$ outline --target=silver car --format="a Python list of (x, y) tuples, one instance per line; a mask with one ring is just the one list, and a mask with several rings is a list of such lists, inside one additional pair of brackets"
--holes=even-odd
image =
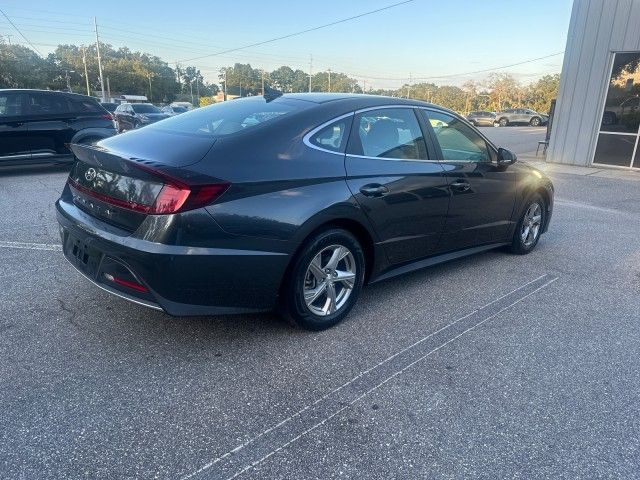
[(496, 123), (503, 127), (508, 125), (525, 124), (536, 126), (546, 125), (548, 121), (548, 116), (544, 114), (541, 114), (530, 109), (517, 108), (519, 109), (508, 109), (501, 111), (496, 114)]

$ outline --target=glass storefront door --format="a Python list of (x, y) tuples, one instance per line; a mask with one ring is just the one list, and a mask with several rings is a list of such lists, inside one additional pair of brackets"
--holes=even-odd
[(640, 168), (640, 154), (638, 146), (640, 133), (640, 52), (614, 53), (614, 60), (611, 74), (593, 163), (618, 166)]

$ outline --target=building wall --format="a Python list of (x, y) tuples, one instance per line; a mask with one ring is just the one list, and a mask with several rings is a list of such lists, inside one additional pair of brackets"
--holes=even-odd
[(566, 46), (558, 97), (547, 157), (547, 161), (561, 163), (580, 165), (590, 165), (593, 159), (613, 58), (613, 51), (640, 51), (640, 0), (574, 0)]

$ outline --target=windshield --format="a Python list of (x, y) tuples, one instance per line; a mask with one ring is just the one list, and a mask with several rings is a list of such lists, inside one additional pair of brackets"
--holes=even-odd
[(173, 107), (173, 111), (177, 113), (183, 113), (188, 111), (186, 107), (185, 107), (175, 106), (177, 107)]
[(151, 104), (132, 104), (132, 107), (135, 113), (161, 113), (161, 110)]
[(233, 134), (273, 120), (287, 114), (309, 108), (312, 104), (308, 102), (293, 101), (281, 98), (268, 102), (262, 97), (253, 97), (223, 102), (194, 110), (147, 127), (166, 131), (207, 136), (220, 136)]

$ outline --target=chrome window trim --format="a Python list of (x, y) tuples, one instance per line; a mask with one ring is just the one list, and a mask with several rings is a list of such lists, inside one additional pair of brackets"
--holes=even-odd
[(350, 112), (337, 117), (336, 117), (314, 128), (306, 134), (303, 138), (303, 143), (307, 146), (316, 150), (341, 156), (345, 156), (345, 152), (341, 152), (327, 149), (320, 147), (311, 143), (310, 138), (314, 135), (319, 131), (328, 126), (342, 119), (350, 117), (355, 115), (355, 112)]
[[(447, 114), (463, 120), (469, 125), (473, 127), (465, 118), (447, 110), (439, 108), (435, 106), (415, 105), (399, 104), (400, 105), (387, 104), (359, 109), (337, 117), (325, 122), (309, 131), (303, 138), (303, 143), (308, 147), (323, 152), (346, 157), (380, 160), (437, 163), (455, 161), (470, 163), (468, 160), (422, 159), (387, 158), (350, 154), (343, 152), (338, 152), (322, 148), (315, 145), (310, 142), (310, 138), (321, 129), (339, 120), (365, 112), (383, 109), (394, 109), (398, 108), (413, 109), (419, 109)], [(497, 155), (498, 148), (480, 132), (476, 130), (476, 132)], [(425, 144), (428, 142), (424, 139)]]

